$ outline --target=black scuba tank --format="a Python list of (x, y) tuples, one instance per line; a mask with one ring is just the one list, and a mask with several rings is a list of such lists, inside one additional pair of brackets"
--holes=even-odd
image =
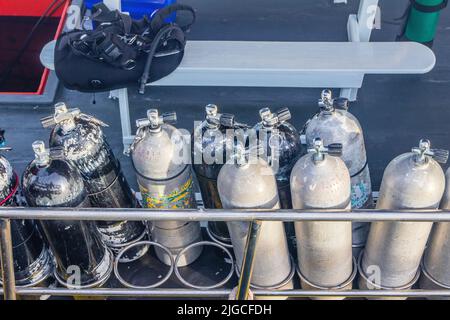
[[(17, 286), (35, 286), (41, 283), (49, 277), (53, 272), (53, 258), (36, 224), (33, 220), (11, 220), (11, 233), (13, 249), (15, 281)], [(15, 196), (19, 188), (19, 178), (6, 158), (0, 155), (0, 206), (16, 206), (17, 202)], [(0, 130), (0, 152), (12, 150), (11, 148), (5, 147), (4, 130)]]
[(299, 133), (291, 124), (287, 122), (292, 117), (288, 108), (283, 108), (273, 114), (269, 108), (262, 108), (259, 112), (261, 118), (261, 122), (257, 123), (254, 128), (258, 138), (264, 147), (265, 155), (267, 157), (266, 161), (271, 165), (275, 173), (281, 208), (286, 209), (292, 208), (290, 185), (290, 175), (293, 167), (302, 154), (302, 147)]
[[(209, 104), (205, 107), (206, 115), (205, 120), (196, 124), (192, 138), (192, 152), (193, 166), (199, 185), (202, 196), (203, 202), (205, 208), (218, 209), (222, 208), (222, 206), (217, 187), (217, 178), (221, 168), (227, 160), (227, 150), (231, 151), (234, 137), (234, 130), (241, 129), (246, 129), (247, 125), (236, 122), (233, 114), (222, 113), (218, 113), (218, 107), (213, 104)], [(231, 241), (226, 222), (215, 221), (217, 222), (208, 222), (208, 231), (212, 239), (220, 242), (225, 245), (231, 244)]]
[[(50, 137), (50, 147), (62, 147), (67, 160), (79, 170), (84, 180), (92, 207), (118, 208), (134, 208), (140, 206), (120, 169), (120, 164), (106, 140), (101, 127), (107, 125), (101, 121), (91, 116), (81, 113), (79, 109), (68, 109), (65, 103), (56, 103), (54, 115), (40, 119), (44, 127), (54, 127)], [(98, 221), (97, 225), (102, 236), (103, 241), (116, 253), (123, 247), (141, 240), (146, 234), (146, 227), (141, 221)], [(142, 251), (136, 256), (128, 257), (128, 261), (139, 258), (146, 251)]]
[[(110, 276), (113, 266), (113, 255), (101, 241), (101, 237), (94, 221), (76, 221), (66, 220), (62, 221), (52, 220), (40, 220), (41, 225), (57, 263), (55, 274), (56, 279), (63, 285), (70, 288), (97, 287), (104, 283)], [(28, 165), (23, 174), (22, 179), (23, 192), (28, 205), (32, 207), (89, 207), (89, 202), (83, 180), (77, 169), (64, 159), (63, 151), (59, 148), (48, 150), (42, 141), (37, 141), (33, 143), (35, 159)]]

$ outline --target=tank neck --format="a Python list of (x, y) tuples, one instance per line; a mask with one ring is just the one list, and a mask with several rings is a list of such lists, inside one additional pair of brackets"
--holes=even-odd
[(157, 109), (149, 109), (147, 112), (147, 118), (140, 119), (136, 120), (136, 126), (140, 129), (146, 128), (149, 132), (156, 133), (161, 132), (161, 128), (163, 124), (168, 123), (176, 123), (177, 118), (175, 112), (164, 113), (160, 116)]
[(38, 140), (38, 141), (33, 142), (32, 147), (35, 155), (35, 159), (34, 161), (38, 166), (43, 167), (48, 166), (50, 163), (50, 154), (49, 150), (45, 148), (45, 145), (43, 141)]
[(220, 114), (218, 113), (218, 109), (217, 105), (213, 104), (209, 104), (205, 106), (206, 117), (205, 119), (206, 123), (206, 127), (209, 129), (218, 129), (220, 125)]
[(320, 109), (322, 113), (326, 114), (330, 114), (334, 112), (335, 110), (333, 103), (332, 93), (331, 90), (323, 90), (321, 94), (321, 98), (319, 100), (318, 104)]
[(446, 163), (448, 159), (449, 153), (447, 150), (437, 149), (431, 149), (431, 144), (429, 140), (423, 139), (419, 142), (419, 147), (412, 148), (413, 156), (413, 160), (416, 165), (423, 165), (429, 162), (430, 159), (434, 159), (436, 161), (440, 163)]
[(322, 163), (325, 159), (326, 155), (335, 156), (341, 156), (342, 154), (342, 144), (336, 143), (331, 144), (325, 147), (321, 138), (316, 138), (315, 140), (314, 138), (313, 146), (306, 151), (309, 151), (307, 152), (312, 154), (312, 158), (315, 165)]

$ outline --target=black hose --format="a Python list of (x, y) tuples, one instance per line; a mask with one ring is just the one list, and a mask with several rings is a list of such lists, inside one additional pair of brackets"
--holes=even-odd
[(145, 65), (144, 70), (139, 83), (140, 83), (139, 93), (144, 94), (147, 81), (149, 77), (150, 70), (153, 59), (154, 56), (161, 40), (165, 35), (173, 30), (177, 30), (181, 29), (177, 26), (172, 24), (170, 24), (161, 28), (153, 40), (150, 47)]

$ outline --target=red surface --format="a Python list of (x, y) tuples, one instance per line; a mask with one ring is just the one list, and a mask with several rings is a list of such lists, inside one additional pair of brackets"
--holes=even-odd
[[(51, 4), (52, 0), (0, 0), (0, 16), (41, 16), (48, 6)], [(61, 7), (51, 16), (60, 17), (64, 9)]]
[[(43, 93), (46, 85), (49, 73), (48, 69), (41, 67), (39, 60), (39, 53), (45, 43), (53, 39), (57, 39), (57, 38), (64, 28), (65, 15), (56, 23), (58, 24), (53, 23), (54, 27), (46, 31), (47, 33), (41, 36), (41, 39), (45, 39), (44, 43), (39, 43), (39, 39), (33, 40), (29, 48), (22, 57), (19, 64), (26, 64), (24, 61), (31, 63), (30, 67), (30, 71), (40, 68), (39, 73), (42, 73), (39, 84), (36, 91), (30, 92), (17, 92), (1, 91), (0, 94), (35, 95), (39, 95)], [(18, 17), (17, 21), (31, 17), (37, 17), (41, 16), (53, 0), (0, 0), (0, 18), (2, 17), (9, 16), (9, 18)], [(51, 21), (65, 13), (70, 3), (70, 0), (65, 0), (63, 5), (59, 8), (51, 18), (47, 19)], [(0, 41), (3, 42), (5, 36), (2, 34)], [(33, 41), (37, 41), (37, 45), (33, 46)]]

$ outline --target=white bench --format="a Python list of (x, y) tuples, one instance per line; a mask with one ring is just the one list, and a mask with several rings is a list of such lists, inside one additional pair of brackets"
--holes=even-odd
[[(255, 87), (342, 88), (341, 95), (353, 100), (357, 97), (353, 94), (363, 85), (364, 74), (421, 74), (429, 72), (435, 65), (435, 55), (428, 47), (412, 42), (265, 42), (243, 41), (188, 41), (184, 58), (179, 67), (172, 73), (159, 81), (153, 82), (148, 86), (232, 86)], [(111, 96), (119, 99), (122, 125), (123, 141), (126, 149), (133, 139), (129, 115), (127, 90), (121, 89), (111, 92)]]
[(416, 74), (425, 73), (431, 70), (435, 63), (435, 56), (429, 48), (414, 42), (273, 42), (238, 41), (191, 41), (187, 43), (185, 56), (179, 67), (171, 74), (160, 80), (150, 84), (150, 86), (231, 86), (260, 87), (302, 87), (361, 88), (364, 74)]

